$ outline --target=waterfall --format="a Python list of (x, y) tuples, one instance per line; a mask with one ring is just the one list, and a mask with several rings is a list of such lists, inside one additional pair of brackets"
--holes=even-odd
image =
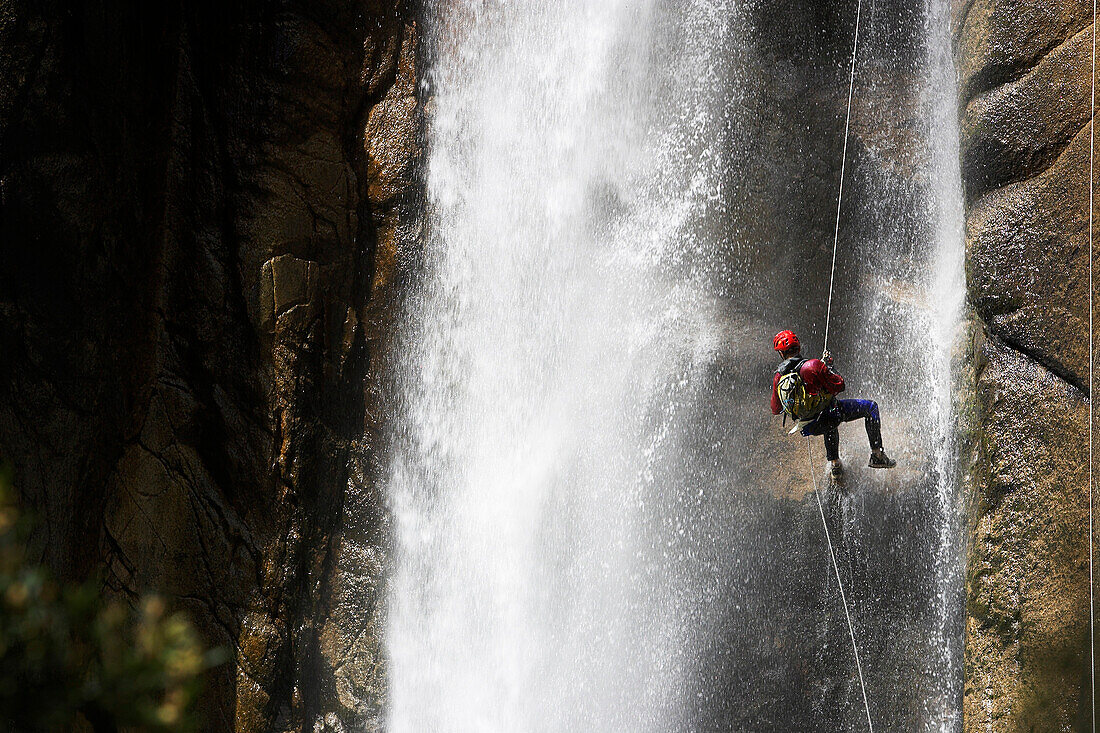
[[(431, 229), (423, 288), (412, 296), (416, 331), (409, 346), (404, 435), (396, 451), (391, 487), (400, 540), (388, 637), (394, 730), (660, 730), (680, 686), (678, 652), (684, 622), (676, 608), (676, 563), (666, 542), (649, 530), (661, 489), (654, 478), (677, 461), (676, 441), (685, 428), (679, 412), (718, 338), (711, 307), (683, 261), (693, 253), (688, 231), (700, 205), (719, 188), (720, 150), (707, 144), (708, 100), (673, 83), (681, 67), (718, 67), (705, 42), (687, 35), (670, 67), (655, 73), (655, 26), (665, 22), (655, 4), (577, 0), (552, 4), (439, 6), (433, 19), (448, 35), (436, 39), (427, 188)], [(709, 34), (729, 23), (719, 5), (694, 4), (692, 20)], [(668, 86), (653, 99), (662, 75)]]
[[(628, 731), (796, 729), (809, 721), (858, 722), (850, 653), (816, 515), (800, 440), (783, 438), (764, 408), (771, 374), (770, 336), (789, 324), (815, 335), (822, 264), (817, 203), (834, 197), (835, 100), (844, 99), (836, 57), (805, 51), (789, 62), (784, 28), (767, 26), (769, 2), (620, 0), (529, 2), (437, 0), (427, 3), (426, 237), (396, 353), (383, 485), (393, 516), (393, 562), (386, 605), (387, 728), (393, 731)], [(890, 178), (890, 145), (875, 148), (875, 120), (864, 121), (852, 201), (868, 222), (845, 224), (842, 246), (849, 246), (834, 323), (853, 383), (876, 393), (888, 415), (887, 431), (912, 468), (894, 479), (858, 474), (854, 498), (832, 497), (846, 583), (912, 569), (922, 612), (911, 617), (868, 587), (854, 589), (854, 615), (870, 657), (872, 712), (931, 730), (956, 730), (960, 648), (954, 604), (961, 603), (950, 412), (950, 334), (958, 319), (961, 219), (945, 8), (939, 3), (922, 13), (882, 9), (872, 23), (908, 22), (916, 61), (889, 65), (889, 42), (869, 43), (873, 60), (858, 71), (868, 100), (877, 92), (868, 77), (892, 68), (918, 126), (914, 169)], [(875, 511), (896, 525), (916, 516), (922, 534), (898, 559), (883, 560)], [(805, 3), (804, 33), (836, 25), (836, 48), (850, 47), (848, 8), (825, 12)], [(906, 343), (871, 356), (854, 345), (889, 332)], [(911, 225), (869, 253), (900, 207)], [(864, 449), (854, 426), (844, 433), (846, 459)], [(856, 115), (892, 115), (868, 101)]]
[(965, 299), (964, 256), (964, 215), (960, 168), (957, 97), (955, 90), (955, 72), (947, 4), (931, 1), (926, 9), (926, 33), (928, 41), (928, 80), (924, 92), (927, 126), (924, 137), (930, 141), (931, 219), (934, 256), (930, 289), (935, 306), (926, 349), (930, 352), (929, 390), (934, 395), (927, 429), (937, 441), (934, 447), (939, 536), (935, 556), (935, 602), (938, 616), (934, 646), (937, 653), (930, 672), (940, 680), (936, 709), (930, 710), (930, 719), (942, 733), (951, 733), (962, 728), (961, 693), (964, 682), (963, 657), (963, 596), (964, 530), (961, 520), (960, 468), (957, 459), (960, 444), (955, 435), (955, 390), (958, 386), (953, 373), (953, 358), (962, 336), (959, 329)]

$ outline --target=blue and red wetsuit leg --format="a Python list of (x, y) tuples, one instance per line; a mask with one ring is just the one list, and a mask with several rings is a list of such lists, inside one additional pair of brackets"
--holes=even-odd
[(812, 422), (802, 429), (801, 434), (805, 436), (823, 435), (827, 459), (833, 461), (839, 459), (839, 424), (863, 418), (871, 450), (876, 451), (882, 447), (880, 415), (877, 403), (873, 400), (853, 399), (838, 399)]

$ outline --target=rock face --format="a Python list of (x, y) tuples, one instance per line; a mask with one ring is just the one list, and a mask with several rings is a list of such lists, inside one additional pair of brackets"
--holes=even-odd
[(966, 228), (968, 290), (974, 313), (970, 423), (972, 434), (969, 474), (965, 718), (966, 731), (1086, 730), (1088, 726), (1088, 260), (1089, 70), (1093, 27), (1091, 5), (1084, 2), (1042, 3), (1026, 0), (974, 0), (956, 7), (953, 23), (961, 92), (961, 151), (967, 203)]
[(0, 1), (0, 390), (0, 454), (13, 462), (23, 499), (44, 521), (36, 545), (48, 563), (69, 579), (104, 571), (109, 591), (125, 595), (155, 589), (192, 613), (211, 643), (227, 647), (236, 658), (211, 680), (203, 710), (209, 730), (331, 730), (371, 724), (380, 694), (379, 676), (357, 673), (359, 688), (349, 689), (341, 672), (349, 655), (358, 670), (380, 668), (376, 627), (356, 625), (354, 643), (325, 633), (349, 596), (368, 604), (378, 577), (382, 519), (374, 494), (359, 486), (357, 503), (345, 504), (348, 486), (367, 481), (368, 471), (350, 471), (373, 425), (366, 376), (381, 350), (399, 253), (413, 243), (420, 105), (417, 99), (418, 30), (408, 3), (342, 0), (223, 3), (201, 0), (149, 3)]

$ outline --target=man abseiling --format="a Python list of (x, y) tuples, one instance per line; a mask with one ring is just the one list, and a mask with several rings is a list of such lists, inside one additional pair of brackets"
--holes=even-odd
[(774, 337), (773, 346), (781, 360), (774, 377), (770, 408), (774, 415), (785, 414), (796, 422), (790, 433), (799, 430), (803, 436), (823, 435), (831, 476), (839, 479), (844, 471), (839, 456), (839, 424), (863, 418), (871, 451), (868, 465), (872, 468), (893, 468), (897, 464), (883, 451), (878, 404), (872, 400), (856, 399), (839, 399), (835, 396), (845, 390), (844, 378), (832, 370), (832, 356), (826, 351), (822, 359), (807, 359), (802, 356), (800, 340), (792, 331), (783, 330)]

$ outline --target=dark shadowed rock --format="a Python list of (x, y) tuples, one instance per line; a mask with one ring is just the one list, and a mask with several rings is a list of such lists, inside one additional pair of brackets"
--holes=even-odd
[[(195, 616), (210, 642), (234, 650), (236, 659), (213, 678), (203, 704), (209, 730), (338, 730), (379, 699), (380, 686), (369, 686), (350, 702), (339, 672), (351, 645), (329, 643), (321, 627), (352, 598), (369, 605), (381, 565), (370, 561), (381, 536), (371, 533), (354, 563), (334, 559), (348, 484), (368, 480), (348, 468), (370, 418), (364, 379), (387, 327), (384, 304), (398, 249), (414, 235), (410, 217), (419, 147), (416, 26), (407, 2), (180, 2), (136, 4), (91, 0), (80, 2), (0, 2), (0, 351), (0, 454), (13, 461), (22, 497), (45, 521), (36, 546), (59, 574), (76, 579), (105, 568), (109, 591), (126, 595), (157, 588)], [(377, 625), (356, 637), (354, 665), (380, 667)], [(380, 515), (374, 507), (358, 507), (365, 524), (377, 530)]]

